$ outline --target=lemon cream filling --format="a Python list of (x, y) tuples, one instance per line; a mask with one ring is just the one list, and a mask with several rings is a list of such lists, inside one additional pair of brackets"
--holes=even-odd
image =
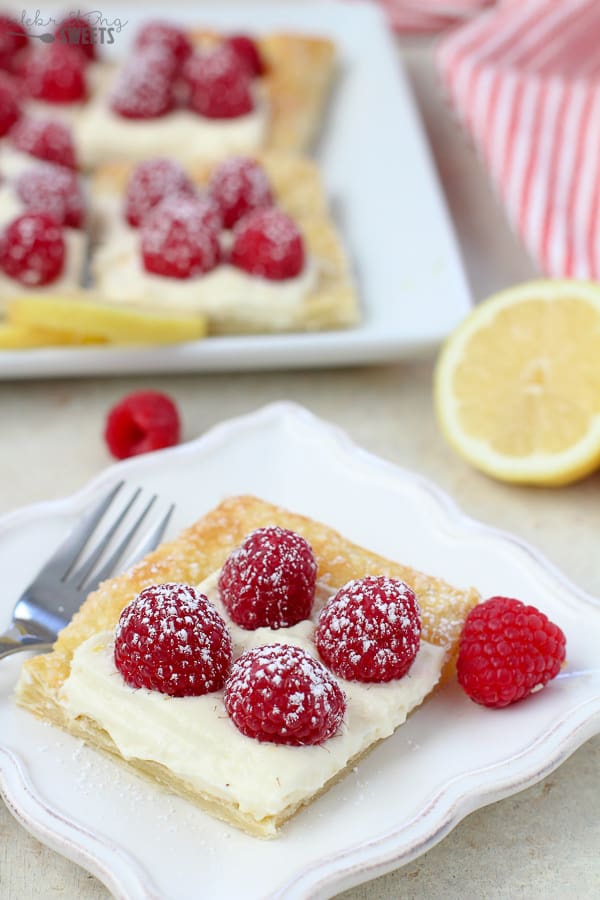
[[(347, 698), (346, 712), (339, 732), (322, 745), (296, 747), (260, 742), (241, 734), (226, 714), (222, 690), (197, 697), (174, 698), (151, 690), (129, 688), (113, 663), (113, 632), (103, 632), (88, 639), (75, 651), (70, 674), (61, 691), (60, 700), (69, 717), (88, 716), (108, 733), (124, 758), (157, 762), (196, 790), (215, 796), (258, 820), (274, 816), (312, 796), (372, 744), (388, 736), (404, 722), (409, 712), (421, 703), (440, 678), (444, 654), (440, 648), (423, 642), (409, 673), (401, 679), (383, 684), (365, 684), (337, 679)], [(264, 628), (246, 632), (231, 622), (220, 601), (217, 588), (218, 572), (198, 586), (224, 617), (231, 632), (235, 658), (245, 650), (270, 643), (294, 644), (318, 658), (313, 639), (317, 614), (333, 591), (322, 584), (318, 585), (313, 620), (305, 620), (292, 627), (275, 630)]]

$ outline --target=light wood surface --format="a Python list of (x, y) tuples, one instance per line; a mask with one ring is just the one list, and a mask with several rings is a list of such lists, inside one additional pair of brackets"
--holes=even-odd
[[(0, 511), (73, 492), (110, 462), (101, 437), (104, 416), (109, 406), (130, 390), (144, 386), (166, 390), (178, 401), (185, 421), (184, 438), (193, 438), (218, 421), (280, 398), (291, 398), (347, 430), (356, 441), (377, 454), (429, 476), (454, 496), (468, 514), (520, 535), (537, 546), (583, 588), (600, 595), (597, 536), (600, 531), (600, 475), (577, 485), (555, 491), (509, 487), (486, 479), (458, 460), (442, 441), (435, 424), (431, 402), (431, 360), (413, 364), (351, 370), (242, 375), (158, 377), (0, 385)], [(546, 780), (524, 792), (472, 814), (435, 848), (412, 864), (343, 894), (344, 900), (459, 900), (476, 897), (488, 900), (525, 900), (554, 897), (593, 900), (600, 895), (600, 737), (588, 742)], [(533, 275), (535, 270), (509, 230), (475, 154), (444, 107), (432, 70), (429, 42), (403, 41), (403, 49), (457, 230), (474, 296), (480, 299), (500, 287)], [(0, 801), (0, 900), (107, 900), (109, 893), (96, 879), (36, 841), (20, 827)]]

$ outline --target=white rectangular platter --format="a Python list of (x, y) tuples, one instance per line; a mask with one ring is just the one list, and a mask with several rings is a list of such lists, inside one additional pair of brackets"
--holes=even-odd
[[(363, 317), (360, 326), (350, 330), (312, 334), (218, 337), (169, 347), (135, 348), (57, 348), (1, 352), (0, 379), (162, 372), (225, 371), (347, 365), (381, 362), (411, 357), (437, 345), (468, 311), (470, 299), (447, 210), (397, 49), (380, 10), (373, 4), (309, 3), (213, 8), (170, 7), (159, 14), (179, 22), (257, 34), (281, 29), (329, 36), (338, 46), (339, 71), (317, 152), (333, 214), (352, 259), (361, 299)], [(122, 56), (141, 23), (153, 15), (142, 7), (118, 8), (119, 17), (128, 23), (108, 50)]]

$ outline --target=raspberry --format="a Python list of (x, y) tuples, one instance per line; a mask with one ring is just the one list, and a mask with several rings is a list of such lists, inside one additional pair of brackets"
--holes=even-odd
[(250, 113), (254, 106), (251, 89), (251, 79), (246, 67), (237, 54), (224, 44), (209, 52), (191, 55), (183, 68), (183, 76), (188, 94), (188, 104), (191, 109), (200, 115), (210, 118), (221, 119), (235, 118)]
[(20, 108), (18, 100), (18, 93), (15, 85), (13, 81), (10, 77), (0, 70), (0, 137), (4, 136), (10, 130), (20, 117)]
[(15, 149), (46, 161), (72, 168), (77, 168), (74, 145), (70, 129), (62, 123), (55, 121), (36, 119), (24, 117), (12, 128), (8, 137)]
[(205, 273), (216, 267), (220, 259), (220, 245), (213, 224), (215, 212), (211, 203), (200, 198), (193, 198), (183, 195), (174, 195), (166, 198), (147, 215), (141, 227), (141, 246), (144, 268), (153, 274), (171, 278), (186, 279)]
[(184, 170), (177, 162), (162, 158), (145, 160), (135, 168), (128, 181), (125, 203), (125, 216), (130, 225), (138, 227), (146, 214), (169, 194), (194, 193), (194, 187)]
[(82, 101), (86, 99), (85, 65), (81, 54), (75, 49), (65, 44), (55, 43), (29, 54), (23, 68), (23, 75), (27, 91), (33, 98), (51, 103), (64, 104)]
[(273, 280), (282, 280), (294, 277), (302, 271), (304, 264), (304, 249), (302, 237), (296, 225), (286, 214), (275, 208), (264, 208), (253, 211), (239, 221), (234, 230), (234, 241), (230, 258), (232, 264), (251, 274)]
[(7, 16), (0, 16), (0, 68), (10, 71), (14, 71), (15, 57), (29, 45), (29, 38), (23, 26), (17, 20)]
[(236, 54), (245, 65), (252, 77), (264, 75), (266, 68), (256, 42), (246, 35), (235, 35), (228, 38), (226, 43)]
[(89, 61), (95, 60), (97, 56), (96, 47), (93, 41), (93, 33), (89, 21), (84, 18), (76, 16), (72, 16), (64, 19), (60, 22), (54, 32), (58, 41), (71, 47), (76, 47), (82, 54), (84, 58)]
[(267, 176), (261, 165), (252, 159), (241, 157), (233, 157), (225, 161), (216, 168), (211, 177), (208, 189), (211, 196), (220, 208), (224, 227), (230, 229), (246, 214), (256, 209), (269, 206), (274, 202)]
[(533, 606), (527, 606), (517, 599), (495, 596), (473, 608), (467, 617), (461, 634), (457, 664), (458, 681), (471, 699), (485, 706), (500, 708), (522, 699), (543, 686), (557, 675), (565, 658), (566, 638), (561, 629)]
[(241, 545), (231, 553), (225, 562), (219, 578), (219, 589), (222, 601), (233, 621), (242, 628), (252, 630), (261, 627), (279, 628), (291, 626), (310, 616), (315, 590), (317, 566), (312, 549), (305, 539), (292, 531), (275, 526), (258, 529), (250, 533)]
[(327, 603), (320, 615), (315, 637), (316, 646), (325, 663), (340, 677), (352, 681), (381, 683), (401, 678), (408, 672), (419, 650), (421, 629), (420, 611), (413, 591), (402, 581), (384, 576), (368, 576), (347, 583)]
[(166, 22), (156, 21), (150, 21), (139, 31), (134, 45), (138, 48), (158, 45), (170, 53), (176, 62), (179, 68), (192, 53), (192, 46), (185, 33), (180, 29)]
[(66, 247), (61, 227), (55, 220), (46, 214), (34, 213), (26, 213), (13, 220), (4, 231), (0, 243), (0, 269), (6, 275), (27, 286), (43, 286), (56, 280), (62, 273), (65, 261)]
[(237, 659), (225, 684), (224, 703), (229, 716), (242, 734), (264, 742), (297, 746), (321, 744), (337, 732), (345, 712), (345, 695), (336, 681), (322, 664), (299, 647), (280, 644), (274, 644), (251, 649)]
[(118, 459), (122, 459), (175, 445), (179, 442), (181, 429), (179, 413), (173, 401), (163, 393), (148, 390), (130, 393), (110, 410), (106, 421), (105, 432), (105, 439), (112, 455)]
[(224, 621), (207, 598), (193, 587), (183, 584), (166, 583), (147, 587), (122, 611), (115, 631), (114, 660), (125, 681), (134, 688), (144, 688), (177, 697), (203, 695), (220, 689), (224, 683), (231, 664), (232, 642)]
[(23, 172), (17, 179), (15, 186), (17, 193), (29, 212), (47, 213), (60, 224), (72, 228), (83, 228), (85, 205), (81, 185), (78, 177), (72, 170), (52, 164), (40, 164), (34, 168)]
[(155, 44), (136, 51), (122, 70), (113, 89), (110, 102), (112, 110), (122, 117), (134, 119), (149, 119), (162, 117), (171, 111), (175, 105), (174, 82), (174, 60), (168, 52)]

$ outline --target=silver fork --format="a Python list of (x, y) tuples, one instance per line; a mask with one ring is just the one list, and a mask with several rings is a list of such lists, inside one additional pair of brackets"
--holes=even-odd
[[(37, 574), (14, 606), (10, 628), (0, 636), (0, 659), (16, 652), (27, 650), (48, 651), (55, 641), (58, 633), (70, 620), (90, 592), (116, 571), (120, 560), (132, 543), (139, 528), (157, 499), (156, 495), (151, 497), (107, 559), (103, 558), (113, 538), (141, 493), (141, 489), (136, 490), (121, 510), (114, 517), (100, 538), (92, 543), (91, 539), (99, 524), (124, 485), (122, 480), (87, 512)], [(168, 511), (147, 533), (120, 569), (124, 571), (157, 546), (160, 542), (174, 509), (172, 504)], [(76, 568), (89, 542), (90, 546), (87, 558)]]

